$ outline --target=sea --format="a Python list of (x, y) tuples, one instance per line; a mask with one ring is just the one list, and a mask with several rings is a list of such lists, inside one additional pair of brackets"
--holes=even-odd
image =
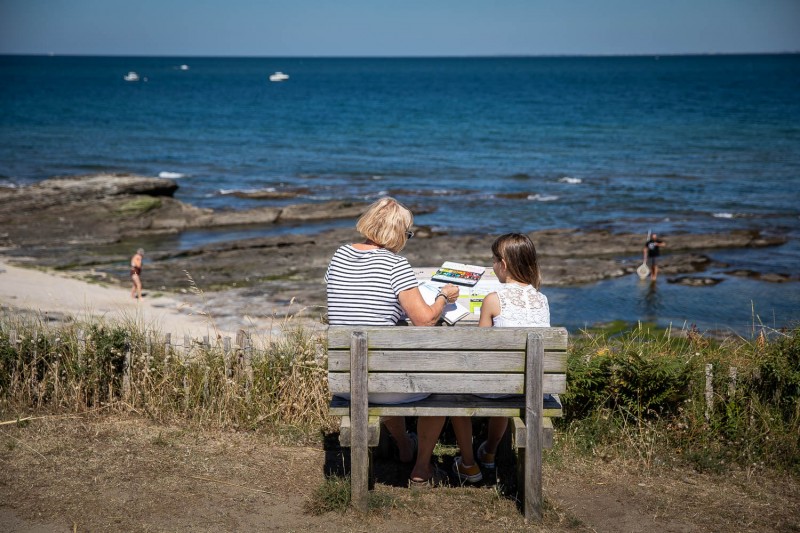
[[(657, 232), (669, 244), (670, 234), (753, 230), (789, 238), (784, 246), (759, 249), (705, 251), (720, 265), (703, 274), (724, 280), (715, 286), (691, 287), (673, 284), (663, 275), (654, 286), (632, 275), (576, 287), (545, 287), (554, 324), (578, 329), (615, 320), (751, 335), (765, 328), (775, 330), (800, 323), (800, 282), (774, 283), (726, 274), (736, 268), (798, 276), (800, 267), (800, 54), (607, 57), (265, 58), (0, 56), (0, 186), (23, 186), (54, 176), (113, 172), (168, 177), (178, 182), (177, 199), (200, 206), (227, 210), (336, 199), (371, 200), (389, 193), (419, 211), (415, 223), (454, 234), (489, 234), (557, 228), (601, 229), (623, 233)], [(312, 232), (354, 224), (348, 220), (190, 233), (163, 242), (164, 247), (188, 248), (210, 242), (290, 232)], [(263, 200), (238, 198), (235, 191), (292, 191), (294, 198)], [(269, 75), (279, 70), (290, 76), (285, 82), (269, 82)], [(139, 81), (124, 81), (129, 71), (137, 72)]]

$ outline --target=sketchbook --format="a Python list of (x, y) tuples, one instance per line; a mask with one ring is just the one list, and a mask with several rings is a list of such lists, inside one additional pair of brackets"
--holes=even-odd
[(468, 286), (473, 286), (478, 283), (485, 271), (484, 267), (463, 264), (447, 261), (432, 275), (432, 280), (441, 282), (457, 284)]
[[(470, 315), (470, 311), (466, 308), (457, 302), (451, 304), (449, 303), (445, 305), (442, 317), (448, 324), (452, 325), (463, 318)], [(429, 305), (433, 304), (439, 291), (440, 286), (430, 282), (424, 282), (418, 287), (425, 302)]]

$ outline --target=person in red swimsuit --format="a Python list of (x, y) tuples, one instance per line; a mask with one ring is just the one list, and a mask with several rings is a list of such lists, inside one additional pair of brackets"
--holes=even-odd
[(141, 275), (144, 250), (139, 248), (130, 260), (131, 267), (130, 274), (133, 285), (131, 292), (131, 297), (141, 300), (142, 296), (142, 290)]

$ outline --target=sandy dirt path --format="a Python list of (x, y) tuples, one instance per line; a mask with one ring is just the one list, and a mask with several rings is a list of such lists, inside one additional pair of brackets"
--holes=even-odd
[[(60, 313), (77, 318), (102, 317), (109, 320), (134, 320), (152, 330), (172, 334), (175, 339), (187, 334), (196, 337), (217, 334), (208, 319), (194, 310), (191, 303), (177, 295), (159, 295), (155, 297), (145, 297), (141, 301), (131, 298), (129, 289), (118, 287), (89, 283), (60, 274), (12, 266), (0, 259), (0, 303), (13, 308), (23, 308), (45, 313)], [(233, 336), (236, 332), (220, 331), (221, 335)]]

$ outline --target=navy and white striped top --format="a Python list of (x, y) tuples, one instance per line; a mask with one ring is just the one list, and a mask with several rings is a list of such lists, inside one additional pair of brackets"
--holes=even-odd
[(328, 321), (330, 325), (394, 325), (405, 314), (398, 300), (399, 292), (419, 286), (407, 259), (383, 248), (364, 251), (358, 250), (351, 245), (344, 245), (337, 250), (331, 259), (325, 278), (327, 285)]

